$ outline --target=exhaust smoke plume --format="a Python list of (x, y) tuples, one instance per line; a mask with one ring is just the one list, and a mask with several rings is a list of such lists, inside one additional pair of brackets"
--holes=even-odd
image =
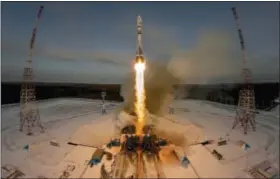
[[(196, 84), (204, 83), (206, 84), (214, 80), (223, 76), (229, 76), (237, 74), (240, 72), (241, 68), (235, 68), (238, 66), (238, 62), (232, 58), (231, 53), (232, 46), (230, 38), (227, 34), (221, 31), (207, 31), (202, 33), (193, 47), (184, 51), (180, 50), (175, 53), (170, 61), (168, 65), (168, 69), (177, 77), (187, 82), (191, 81), (191, 83)], [(241, 60), (238, 61), (241, 62)]]
[[(211, 79), (226, 75), (237, 73), (240, 71), (233, 67), (230, 56), (230, 38), (225, 33), (218, 31), (208, 31), (202, 34), (193, 48), (184, 51), (182, 50), (177, 50), (171, 55), (171, 59), (168, 61), (160, 61), (160, 59), (152, 61), (149, 59), (145, 75), (146, 107), (149, 112), (156, 115), (161, 115), (166, 111), (168, 106), (174, 97), (174, 85), (179, 84), (187, 83), (191, 80), (195, 79), (197, 80), (190, 83), (196, 83), (207, 82)], [(127, 77), (124, 84), (122, 85), (121, 94), (124, 99), (124, 110), (129, 113), (133, 112), (134, 92), (134, 75), (132, 71)], [(176, 96), (185, 96), (187, 93), (186, 89), (180, 91), (181, 94), (176, 93)]]
[[(172, 99), (173, 85), (180, 83), (180, 80), (173, 75), (167, 68), (167, 64), (161, 63), (149, 63), (147, 68), (145, 72), (145, 83), (146, 103), (146, 107), (149, 112), (150, 113), (158, 115), (162, 114), (164, 106), (168, 105)], [(124, 110), (129, 113), (132, 113), (133, 108), (134, 96), (134, 75), (130, 74), (126, 80), (126, 81), (122, 87), (121, 92), (122, 97), (123, 95), (124, 101)]]

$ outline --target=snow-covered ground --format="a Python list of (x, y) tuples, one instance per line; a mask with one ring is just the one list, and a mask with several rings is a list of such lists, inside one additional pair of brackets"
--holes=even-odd
[[(81, 166), (73, 171), (77, 172), (74, 177), (84, 176), (98, 178), (97, 171), (100, 170), (100, 165), (85, 171), (81, 169), (86, 167), (85, 160), (90, 158), (92, 154), (92, 149), (84, 149), (78, 150), (78, 148), (67, 144), (71, 136), (82, 126), (89, 124), (100, 126), (98, 132), (107, 132), (112, 129), (106, 128), (106, 122), (111, 120), (112, 114), (101, 116), (101, 101), (80, 99), (64, 99), (62, 98), (38, 102), (43, 126), (46, 127), (46, 132), (42, 134), (37, 134), (31, 137), (19, 132), (19, 105), (2, 106), (2, 112), (1, 116), (2, 124), (1, 128), (2, 136), (2, 166), (6, 164), (11, 164), (17, 166), (28, 177), (36, 177), (40, 176), (51, 177), (60, 177), (63, 171), (68, 164), (74, 161)], [(183, 177), (181, 178), (208, 177), (214, 178), (251, 177), (246, 173), (246, 169), (266, 159), (271, 161), (275, 167), (279, 168), (279, 116), (272, 114), (274, 112), (260, 112), (256, 117), (257, 127), (256, 132), (249, 130), (248, 134), (244, 135), (241, 127), (231, 130), (235, 114), (234, 107), (205, 101), (187, 100), (176, 100), (173, 105), (175, 108), (175, 114), (180, 122), (185, 123), (191, 122), (202, 128), (205, 134), (208, 139), (218, 140), (220, 137), (230, 139), (228, 145), (224, 146), (218, 146), (214, 144), (207, 146), (196, 145), (191, 147), (189, 159), (191, 163), (191, 168), (185, 169), (181, 167), (177, 168), (170, 166), (163, 167), (166, 177)], [(249, 150), (245, 151), (233, 143), (238, 140), (245, 140), (251, 147)], [(221, 153), (226, 158), (222, 161), (218, 161), (210, 152), (214, 149)], [(107, 107), (109, 113), (112, 113), (118, 104), (109, 101)], [(49, 145), (50, 140), (55, 140), (59, 142), (60, 147)], [(29, 151), (22, 148), (28, 144), (30, 147)], [(76, 161), (75, 156), (79, 156)]]

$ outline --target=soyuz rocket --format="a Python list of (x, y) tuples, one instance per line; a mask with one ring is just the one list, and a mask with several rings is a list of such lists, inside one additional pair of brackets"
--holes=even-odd
[(138, 15), (137, 20), (137, 43), (136, 58), (136, 63), (140, 62), (143, 63), (145, 62), (143, 54), (142, 41), (142, 20), (140, 15)]

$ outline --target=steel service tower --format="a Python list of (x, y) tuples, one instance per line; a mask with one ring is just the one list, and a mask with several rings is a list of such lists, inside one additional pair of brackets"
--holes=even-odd
[(142, 20), (140, 15), (138, 15), (137, 20), (137, 44), (136, 59), (136, 63), (140, 62), (143, 63), (144, 63), (143, 49), (142, 46)]

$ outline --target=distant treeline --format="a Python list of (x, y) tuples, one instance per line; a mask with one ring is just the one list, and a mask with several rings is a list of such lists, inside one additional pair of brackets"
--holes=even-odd
[[(219, 84), (217, 85), (184, 85), (183, 87), (186, 92), (186, 97), (189, 98), (196, 99), (213, 101), (222, 103), (227, 104), (232, 104), (237, 105), (238, 103), (239, 96), (239, 92), (243, 87), (244, 89), (244, 85), (238, 84)], [(279, 91), (279, 83), (257, 83), (252, 85), (255, 95), (255, 104), (258, 109), (265, 109), (272, 105), (275, 98), (279, 97), (280, 92)]]
[[(69, 97), (97, 99), (101, 99), (101, 92), (106, 90), (106, 99), (114, 101), (121, 101), (123, 100), (120, 94), (121, 85), (117, 84), (95, 85), (97, 84), (70, 84), (48, 83), (36, 83), (36, 96), (38, 100), (46, 99), (62, 97)], [(188, 84), (186, 85), (180, 85), (180, 91), (185, 91), (185, 98), (186, 98), (215, 101), (218, 102), (232, 104), (237, 104), (238, 101), (239, 91), (242, 87), (241, 85), (237, 84), (206, 85), (200, 85)], [(269, 107), (274, 99), (279, 96), (279, 83), (259, 83), (253, 85), (255, 93), (255, 100), (257, 108), (263, 109)], [(19, 103), (21, 83), (15, 83), (1, 82), (1, 104)]]

